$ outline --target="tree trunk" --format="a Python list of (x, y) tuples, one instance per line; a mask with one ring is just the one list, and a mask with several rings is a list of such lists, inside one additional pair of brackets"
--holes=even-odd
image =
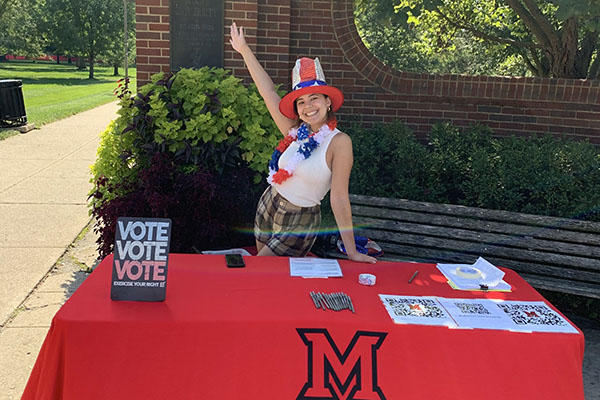
[(95, 48), (94, 44), (95, 42), (93, 32), (93, 26), (92, 28), (89, 32), (89, 48), (88, 46), (89, 52), (89, 63), (90, 67), (88, 80), (89, 79), (94, 79), (94, 70), (95, 52)]
[(80, 70), (85, 70), (86, 66), (85, 65), (85, 59), (83, 57), (79, 56), (77, 60), (77, 69)]
[(94, 59), (95, 55), (94, 55), (93, 51), (91, 51), (89, 57), (89, 67), (90, 65), (89, 71), (89, 75), (88, 79), (94, 79)]
[(560, 78), (585, 78), (585, 76), (579, 76), (578, 72), (575, 67), (578, 51), (578, 26), (576, 17), (571, 17), (564, 21), (561, 40), (551, 47), (547, 49), (552, 64), (551, 71), (553, 77)]
[[(590, 66), (594, 52), (595, 52), (599, 37), (599, 33), (592, 31), (587, 31), (581, 41), (580, 48), (578, 52), (576, 63), (576, 67), (578, 74), (584, 76), (589, 79), (594, 79), (589, 75), (592, 75), (591, 70), (592, 67)], [(596, 61), (598, 58), (596, 56)]]
[(536, 1), (532, 0), (505, 0), (511, 9), (516, 13), (527, 28), (533, 35), (543, 50), (542, 61), (545, 57), (549, 63), (549, 75), (556, 78), (585, 78), (585, 74), (581, 73), (579, 66), (582, 66), (587, 63), (578, 60), (578, 57), (585, 57), (585, 54), (579, 51), (578, 28), (578, 22), (577, 17), (571, 17), (563, 21), (561, 29), (557, 29), (541, 11)]
[(525, 49), (520, 53), (524, 61), (527, 68), (531, 71), (534, 76), (541, 77), (548, 77), (550, 73), (550, 63), (544, 51), (537, 51), (533, 49)]
[(114, 68), (113, 72), (113, 76), (118, 76), (119, 74), (118, 69), (118, 65), (114, 65), (113, 68)]

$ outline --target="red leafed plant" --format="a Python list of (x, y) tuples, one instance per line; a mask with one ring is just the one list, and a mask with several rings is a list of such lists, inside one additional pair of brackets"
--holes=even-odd
[(96, 189), (91, 196), (101, 198), (104, 193), (116, 190), (127, 193), (97, 204), (91, 211), (97, 222), (95, 230), (99, 235), (99, 257), (105, 257), (113, 251), (116, 222), (120, 216), (172, 218), (172, 227), (171, 252), (191, 252), (193, 247), (204, 249), (241, 246), (251, 244), (253, 238), (249, 235), (244, 235), (241, 230), (232, 232), (232, 227), (241, 226), (252, 220), (255, 201), (251, 185), (253, 173), (250, 169), (237, 169), (221, 175), (202, 169), (192, 172), (183, 172), (168, 154), (158, 153), (152, 157), (149, 167), (139, 172), (138, 178), (112, 185), (105, 179), (96, 179)]

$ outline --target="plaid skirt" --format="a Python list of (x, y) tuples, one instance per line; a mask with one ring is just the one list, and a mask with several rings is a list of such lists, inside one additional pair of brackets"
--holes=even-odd
[(274, 187), (269, 186), (259, 200), (254, 225), (254, 233), (255, 239), (269, 247), (273, 253), (279, 256), (302, 257), (308, 253), (316, 239), (321, 217), (319, 205), (311, 207), (300, 207), (291, 203), (277, 192)]

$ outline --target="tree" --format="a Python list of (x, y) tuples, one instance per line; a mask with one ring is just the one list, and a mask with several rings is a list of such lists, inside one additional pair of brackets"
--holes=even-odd
[(85, 62), (81, 65), (83, 58), (81, 55), (86, 53), (86, 47), (78, 28), (74, 24), (66, 22), (71, 19), (71, 10), (67, 7), (67, 3), (63, 1), (46, 0), (43, 10), (42, 17), (39, 22), (40, 30), (46, 33), (47, 41), (47, 51), (57, 55), (57, 60), (60, 55), (78, 56), (78, 69), (85, 69)]
[(0, 42), (0, 54), (14, 54), (30, 56), (36, 56), (41, 54), (44, 44), (44, 39), (38, 29), (37, 22), (40, 16), (40, 5), (38, 0), (0, 0)]
[(355, 4), (355, 22), (359, 34), (365, 44), (374, 55), (385, 64), (402, 71), (426, 72), (440, 74), (457, 73), (475, 75), (524, 75), (525, 71), (519, 60), (504, 49), (492, 48), (483, 43), (471, 40), (467, 35), (460, 33), (455, 37), (451, 45), (446, 45), (442, 48), (431, 46), (427, 37), (428, 32), (419, 26), (407, 23), (396, 15), (388, 15), (387, 11), (394, 8), (391, 0), (387, 3), (380, 1), (374, 4), (370, 1), (357, 0)]
[(484, 43), (491, 48), (519, 56), (532, 74), (536, 76), (547, 76), (567, 78), (597, 78), (600, 61), (598, 55), (600, 24), (600, 0), (356, 0), (360, 3), (374, 4), (385, 15), (409, 26), (418, 26), (427, 33), (425, 37), (431, 46), (439, 49), (449, 45), (453, 39), (461, 35), (468, 35), (472, 40)]
[[(125, 56), (125, 44), (123, 38), (123, 25), (121, 25), (121, 32), (119, 36), (111, 37), (111, 41), (101, 55), (104, 61), (114, 68), (114, 76), (118, 76), (118, 68), (123, 65)], [(127, 46), (129, 50), (128, 55), (128, 65), (132, 65), (135, 60), (135, 48), (136, 44), (135, 29), (135, 4), (131, 0), (127, 0), (126, 3), (128, 7), (127, 14), (128, 23), (127, 38)], [(123, 21), (123, 15), (120, 21)]]
[(95, 61), (97, 57), (107, 51), (115, 41), (120, 41), (122, 37), (123, 19), (123, 4), (121, 0), (46, 0), (47, 30), (50, 40), (56, 47), (73, 54), (87, 54), (89, 65), (89, 79), (93, 79)]
[[(101, 55), (104, 62), (107, 63), (113, 67), (113, 75), (115, 76), (119, 75), (118, 68), (121, 66), (123, 66), (125, 54), (124, 44), (122, 40), (112, 42), (108, 49), (104, 51)], [(129, 50), (128, 59), (128, 64), (132, 65), (135, 60), (135, 34), (133, 30), (129, 30), (128, 46)]]

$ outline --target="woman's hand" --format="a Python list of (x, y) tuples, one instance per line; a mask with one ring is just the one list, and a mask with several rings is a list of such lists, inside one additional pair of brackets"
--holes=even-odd
[(230, 35), (231, 37), (229, 41), (235, 51), (241, 53), (243, 48), (247, 45), (244, 35), (243, 27), (238, 27), (234, 21), (230, 27)]
[(354, 252), (356, 253), (348, 254), (348, 258), (352, 261), (357, 262), (369, 263), (374, 264), (377, 260), (373, 257), (358, 252)]
[(296, 120), (285, 117), (279, 110), (279, 104), (281, 99), (272, 80), (263, 67), (258, 61), (251, 48), (246, 41), (243, 27), (238, 27), (234, 21), (230, 27), (230, 43), (233, 49), (241, 55), (260, 94), (263, 98), (268, 109), (277, 126), (284, 135), (288, 134), (289, 129), (296, 124)]

